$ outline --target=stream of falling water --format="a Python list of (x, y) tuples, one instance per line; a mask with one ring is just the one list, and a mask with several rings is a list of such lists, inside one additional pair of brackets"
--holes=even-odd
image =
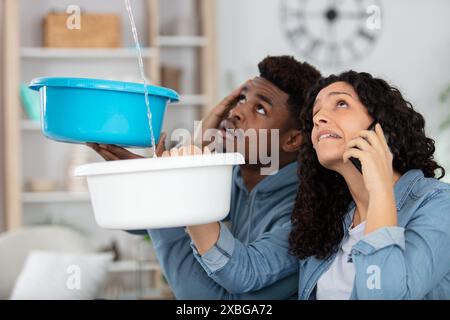
[(135, 23), (131, 5), (130, 0), (124, 0), (125, 4), (128, 14), (130, 22), (135, 45), (138, 55), (138, 59), (140, 74), (143, 82), (144, 88), (145, 103), (147, 110), (147, 115), (149, 126), (152, 151), (153, 151), (153, 157), (157, 157), (156, 152), (155, 138), (154, 136), (152, 122), (152, 115), (150, 107), (148, 91), (147, 84), (147, 80), (145, 76), (144, 67), (141, 48)]

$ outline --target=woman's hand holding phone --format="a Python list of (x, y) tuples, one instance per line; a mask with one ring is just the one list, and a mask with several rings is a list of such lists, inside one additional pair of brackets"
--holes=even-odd
[(365, 234), (368, 234), (382, 227), (397, 225), (397, 212), (394, 191), (394, 186), (393, 157), (380, 124), (376, 124), (375, 131), (364, 130), (360, 132), (358, 137), (350, 141), (347, 145), (348, 150), (343, 155), (344, 162), (348, 162), (351, 157), (358, 159), (361, 163), (362, 167), (362, 175), (364, 183), (369, 195), (369, 200), (366, 219)]
[(351, 140), (347, 145), (347, 150), (343, 155), (344, 162), (349, 161), (351, 157), (358, 159), (361, 163), (361, 171), (367, 189), (369, 193), (390, 190), (392, 190), (393, 184), (393, 169), (392, 165), (393, 157), (380, 124), (375, 124), (375, 131), (367, 130), (362, 130), (357, 138)]

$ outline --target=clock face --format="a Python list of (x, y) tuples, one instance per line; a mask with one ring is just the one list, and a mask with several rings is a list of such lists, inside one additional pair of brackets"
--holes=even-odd
[(311, 61), (327, 66), (336, 66), (355, 61), (368, 55), (373, 49), (379, 35), (381, 26), (381, 7), (378, 0), (282, 0), (281, 15), (281, 20), (285, 34), (296, 52)]

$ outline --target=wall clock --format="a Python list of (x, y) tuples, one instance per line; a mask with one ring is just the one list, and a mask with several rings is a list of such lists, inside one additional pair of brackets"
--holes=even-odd
[(381, 29), (381, 5), (379, 0), (282, 0), (281, 7), (281, 21), (285, 35), (295, 51), (307, 60), (327, 66), (334, 66), (347, 64), (366, 57), (375, 46)]

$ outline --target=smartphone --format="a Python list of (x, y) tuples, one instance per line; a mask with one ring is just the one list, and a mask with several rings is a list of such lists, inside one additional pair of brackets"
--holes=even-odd
[[(349, 159), (360, 173), (362, 174), (362, 166), (360, 160), (353, 157), (350, 157)], [(374, 132), (377, 121), (373, 121), (370, 126), (369, 126), (367, 130), (372, 130)]]

